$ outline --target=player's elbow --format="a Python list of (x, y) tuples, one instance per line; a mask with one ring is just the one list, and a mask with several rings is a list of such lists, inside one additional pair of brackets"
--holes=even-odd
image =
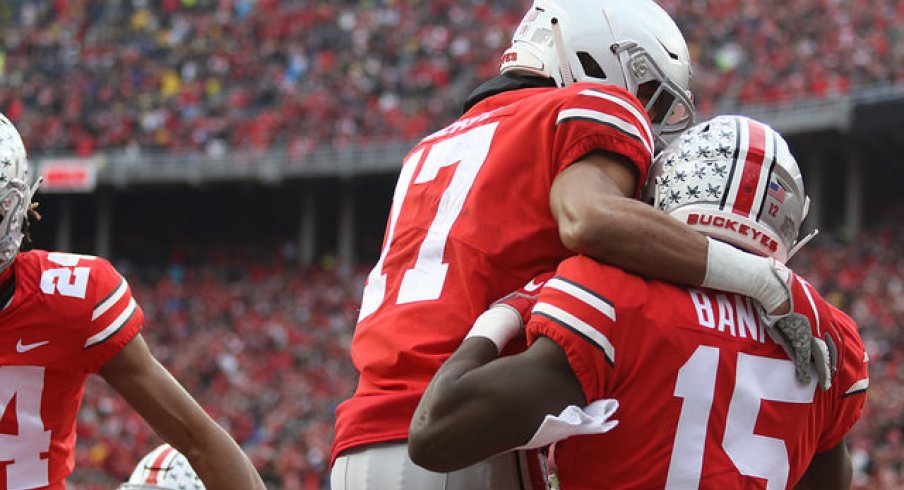
[(565, 247), (572, 251), (580, 253), (586, 248), (587, 243), (591, 241), (589, 237), (591, 229), (584, 220), (573, 219), (566, 222), (559, 222), (559, 233), (560, 239)]
[(606, 252), (614, 244), (610, 233), (615, 223), (615, 217), (611, 211), (602, 207), (588, 207), (561, 217), (558, 223), (560, 239), (565, 247), (577, 253), (583, 253), (596, 256)]
[(432, 445), (428, 436), (425, 435), (426, 431), (418, 431), (417, 433), (413, 432), (409, 433), (408, 446), (408, 451), (410, 459), (417, 465), (431, 471), (441, 472), (445, 469), (441, 467), (441, 459), (438, 457), (435, 445)]
[(409, 458), (417, 465), (431, 471), (444, 473), (459, 469), (464, 466), (456, 465), (454, 461), (448, 457), (447, 444), (443, 441), (447, 441), (448, 436), (429, 424), (415, 428), (413, 424), (409, 433), (408, 446)]
[(434, 472), (449, 472), (465, 467), (470, 461), (461, 461), (462, 433), (462, 425), (460, 408), (465, 405), (461, 398), (455, 396), (454, 390), (436, 389), (425, 396), (415, 413), (409, 428), (408, 450), (410, 459), (419, 466)]

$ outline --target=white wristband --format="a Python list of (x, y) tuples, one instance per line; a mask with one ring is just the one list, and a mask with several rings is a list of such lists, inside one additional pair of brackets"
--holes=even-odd
[(506, 344), (512, 339), (519, 334), (523, 326), (522, 316), (513, 308), (503, 304), (499, 304), (490, 308), (480, 315), (475, 321), (471, 329), (466, 336), (465, 339), (477, 336), (487, 338), (493, 342), (497, 348), (497, 353), (501, 351)]
[(707, 267), (706, 273), (702, 286), (714, 289), (742, 294), (755, 298), (770, 313), (790, 298), (788, 287), (778, 278), (777, 273), (790, 275), (790, 270), (778, 263), (774, 259), (757, 256), (743, 251), (723, 242), (708, 237)]

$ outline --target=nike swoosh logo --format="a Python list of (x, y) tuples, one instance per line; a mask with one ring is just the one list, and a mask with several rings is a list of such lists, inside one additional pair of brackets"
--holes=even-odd
[(536, 290), (540, 288), (545, 282), (536, 283), (534, 279), (533, 279), (523, 287), (523, 289), (529, 292), (535, 291)]
[(49, 344), (49, 341), (44, 341), (28, 344), (23, 344), (22, 339), (19, 339), (15, 349), (19, 353), (24, 353), (32, 350), (39, 347)]

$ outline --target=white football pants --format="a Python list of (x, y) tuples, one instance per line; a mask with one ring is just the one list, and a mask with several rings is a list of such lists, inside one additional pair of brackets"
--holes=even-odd
[(346, 451), (336, 459), (331, 471), (331, 490), (537, 490), (546, 488), (544, 458), (536, 451), (523, 451), (503, 453), (471, 466), (449, 473), (435, 473), (422, 468), (413, 463), (409, 457), (406, 442), (400, 442), (366, 446)]

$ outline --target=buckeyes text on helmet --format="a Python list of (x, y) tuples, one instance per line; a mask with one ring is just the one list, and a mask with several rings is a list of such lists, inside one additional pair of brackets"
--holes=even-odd
[(688, 128), (693, 122), (694, 108), (689, 87), (691, 71), (688, 49), (682, 34), (667, 12), (651, 0), (535, 0), (516, 30), (511, 47), (502, 55), (500, 69), (502, 73), (514, 71), (553, 79), (560, 88), (575, 82), (591, 82), (619, 86), (640, 97), (650, 115), (656, 135), (674, 135)]
[(651, 168), (643, 198), (668, 214), (707, 235), (751, 252), (786, 262), (805, 241), (799, 244), (797, 239), (801, 225), (808, 212), (809, 202), (798, 165), (781, 135), (766, 124), (741, 116), (720, 116), (691, 128), (665, 148), (656, 158)]

